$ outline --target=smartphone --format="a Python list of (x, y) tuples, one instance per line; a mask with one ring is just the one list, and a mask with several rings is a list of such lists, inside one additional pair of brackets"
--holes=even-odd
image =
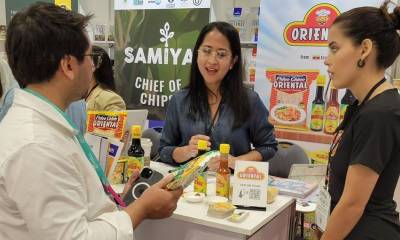
[(148, 167), (144, 167), (141, 172), (138, 179), (137, 180), (129, 190), (127, 194), (125, 196), (123, 200), (124, 201), (126, 205), (128, 205), (133, 202), (141, 196), (145, 190), (162, 179), (163, 175), (160, 173)]

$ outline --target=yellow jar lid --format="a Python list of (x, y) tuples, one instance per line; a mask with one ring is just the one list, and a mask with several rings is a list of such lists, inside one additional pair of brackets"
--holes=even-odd
[(228, 144), (220, 144), (220, 153), (227, 154), (229, 154), (230, 150), (230, 145)]
[(136, 138), (140, 138), (141, 136), (141, 126), (139, 125), (132, 125), (131, 130), (132, 137)]
[(326, 79), (325, 75), (319, 75), (317, 78), (317, 86), (324, 86), (326, 81)]
[(198, 140), (197, 146), (198, 150), (207, 150), (208, 146), (207, 141), (203, 140)]

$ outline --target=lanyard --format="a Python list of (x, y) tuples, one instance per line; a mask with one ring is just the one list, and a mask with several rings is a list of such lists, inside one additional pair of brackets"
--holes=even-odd
[(89, 145), (84, 138), (82, 134), (77, 128), (74, 123), (68, 115), (57, 106), (53, 103), (47, 98), (39, 93), (31, 89), (26, 88), (22, 89), (29, 93), (39, 98), (47, 103), (53, 107), (57, 112), (61, 114), (64, 118), (77, 133), (75, 136), (79, 143), (86, 157), (89, 161), (95, 170), (102, 184), (104, 189), (107, 194), (114, 198), (115, 202), (122, 207), (126, 207), (125, 203), (122, 200), (114, 191), (109, 183), (99, 162), (91, 149)]
[[(207, 127), (206, 125), (206, 133), (204, 133), (208, 136), (212, 134), (213, 133), (216, 120), (218, 117), (220, 111), (221, 103), (221, 101), (218, 106), (217, 110), (213, 118), (212, 119), (210, 124), (208, 128)], [(211, 136), (210, 137), (211, 139)]]
[[(349, 126), (350, 124), (352, 119), (359, 113), (361, 109), (369, 99), (371, 96), (379, 86), (383, 84), (386, 80), (385, 77), (381, 80), (373, 86), (367, 94), (366, 96), (361, 103), (357, 108), (355, 115), (353, 107), (357, 107), (358, 101), (356, 101), (351, 107), (352, 114), (351, 115), (347, 117), (351, 118), (349, 120), (345, 118), (342, 123), (338, 128), (336, 131), (334, 138), (329, 151), (328, 161), (325, 179), (325, 188), (328, 189), (328, 181), (330, 169), (330, 165), (332, 156), (332, 154), (335, 148), (337, 148), (348, 125)], [(340, 133), (338, 132), (343, 131)], [(337, 136), (340, 135), (339, 137)]]

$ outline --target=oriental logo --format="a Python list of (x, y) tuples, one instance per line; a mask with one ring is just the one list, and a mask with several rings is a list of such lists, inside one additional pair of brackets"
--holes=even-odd
[(243, 171), (238, 172), (238, 175), (237, 175), (239, 179), (254, 180), (262, 180), (265, 178), (265, 174), (261, 172), (258, 171), (257, 168), (253, 167), (248, 167)]
[(175, 34), (171, 29), (169, 22), (165, 22), (164, 26), (160, 30), (161, 38), (160, 36), (160, 41), (164, 46), (164, 48), (151, 48), (153, 47), (145, 48), (140, 47), (136, 49), (129, 47), (125, 48), (125, 56), (124, 61), (127, 63), (132, 63), (139, 64), (137, 63), (148, 64), (170, 64), (172, 60), (172, 65), (182, 65), (191, 64), (192, 60), (192, 49), (189, 48), (185, 50), (181, 48), (171, 48), (171, 42)]
[(334, 6), (330, 4), (326, 3), (322, 3), (315, 6), (310, 9), (306, 14), (303, 21), (296, 21), (289, 24), (285, 27), (284, 33), (284, 37), (285, 41), (288, 45), (295, 46), (327, 46), (328, 32), (330, 27), (336, 18), (340, 13), (338, 9)]

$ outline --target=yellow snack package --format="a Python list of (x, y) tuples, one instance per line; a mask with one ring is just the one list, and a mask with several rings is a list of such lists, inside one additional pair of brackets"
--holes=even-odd
[(87, 132), (104, 137), (111, 138), (115, 138), (120, 140), (123, 136), (126, 122), (127, 115), (127, 111), (118, 111), (114, 112), (108, 111), (89, 111), (87, 115)]
[(196, 158), (185, 164), (179, 167), (173, 172), (174, 178), (167, 186), (168, 189), (172, 190), (176, 189), (180, 187), (186, 188), (195, 178), (205, 170), (209, 161), (214, 157), (215, 157), (219, 156), (219, 151), (209, 151)]

